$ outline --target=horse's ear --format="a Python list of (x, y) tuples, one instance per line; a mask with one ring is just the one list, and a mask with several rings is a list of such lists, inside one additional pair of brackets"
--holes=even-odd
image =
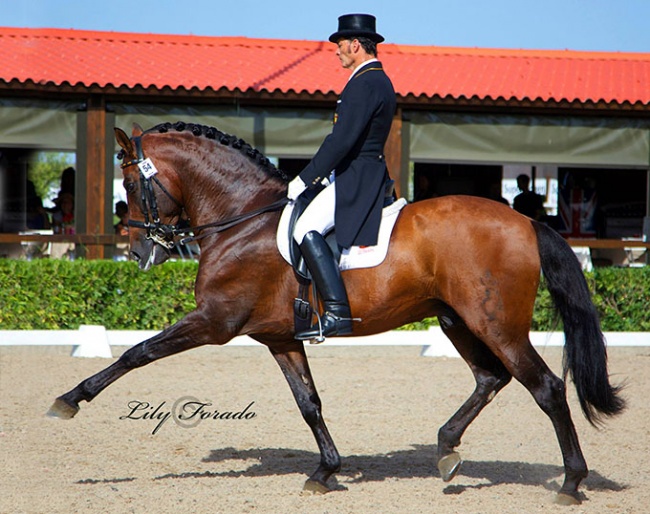
[(116, 140), (119, 145), (127, 155), (133, 155), (134, 153), (132, 142), (124, 131), (118, 127), (114, 127), (114, 129)]
[(143, 131), (142, 127), (137, 123), (134, 122), (132, 128), (132, 137), (137, 137), (142, 135)]

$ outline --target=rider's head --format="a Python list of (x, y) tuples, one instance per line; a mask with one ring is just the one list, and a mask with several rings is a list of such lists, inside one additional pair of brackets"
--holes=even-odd
[(337, 44), (337, 49), (336, 54), (339, 58), (343, 67), (352, 70), (365, 61), (377, 57), (377, 44), (385, 40), (382, 36), (375, 31), (375, 17), (368, 14), (347, 14), (339, 17), (339, 25), (338, 30), (329, 37), (330, 41)]

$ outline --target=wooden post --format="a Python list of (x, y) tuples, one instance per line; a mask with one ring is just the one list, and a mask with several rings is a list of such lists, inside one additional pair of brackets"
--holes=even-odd
[[(106, 137), (106, 113), (104, 96), (91, 95), (88, 100), (87, 108), (86, 169), (86, 233), (95, 235), (106, 234), (105, 218), (106, 176), (105, 164), (106, 160), (106, 149), (105, 145)], [(87, 259), (99, 259), (104, 258), (104, 247), (99, 245), (88, 246)]]
[(402, 173), (408, 173), (408, 170), (402, 170), (402, 150), (403, 146), (402, 137), (402, 109), (398, 108), (393, 120), (388, 139), (386, 143), (385, 152), (387, 166), (392, 179), (395, 181), (395, 185), (397, 196), (401, 196)]

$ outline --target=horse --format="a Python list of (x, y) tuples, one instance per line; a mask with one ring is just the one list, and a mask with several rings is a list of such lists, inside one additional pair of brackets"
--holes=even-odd
[[(457, 476), (462, 460), (456, 450), (468, 426), (513, 377), (525, 387), (553, 424), (563, 458), (565, 479), (555, 498), (558, 504), (577, 504), (583, 500), (577, 488), (588, 473), (566, 398), (567, 375), (573, 380), (583, 413), (594, 427), (625, 409), (620, 386), (609, 383), (606, 346), (596, 310), (578, 260), (565, 240), (550, 228), (491, 200), (458, 194), (407, 204), (402, 210), (392, 232), (389, 250), (383, 262), (374, 268), (345, 270), (343, 274), (354, 318), (354, 337), (383, 332), (436, 315), (443, 330), (472, 371), (476, 388), (453, 416), (440, 428), (437, 437), (437, 466), (445, 483)], [(303, 418), (312, 431), (320, 452), (320, 463), (304, 484), (303, 490), (315, 494), (329, 492), (328, 479), (340, 469), (341, 459), (323, 418), (322, 407), (305, 352), (305, 343), (294, 339), (293, 305), (299, 277), (278, 251), (275, 234), (286, 197), (288, 177), (257, 150), (240, 139), (210, 127), (184, 122), (160, 124), (145, 131), (135, 124), (130, 137), (116, 126), (130, 221), (130, 253), (144, 272), (168, 259), (175, 238), (184, 233), (179, 227), (180, 218), (189, 218), (192, 238), (201, 246), (195, 286), (196, 308), (181, 320), (124, 352), (116, 361), (56, 399), (48, 414), (65, 419), (75, 417), (81, 401), (90, 402), (104, 389), (126, 373), (161, 358), (204, 345), (223, 345), (236, 336), (246, 335), (267, 346), (287, 380)], [(556, 377), (528, 340), (535, 300), (542, 273), (565, 333), (563, 378)]]

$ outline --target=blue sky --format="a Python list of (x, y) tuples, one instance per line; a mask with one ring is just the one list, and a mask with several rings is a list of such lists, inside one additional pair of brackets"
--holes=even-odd
[(183, 1), (151, 0), (0, 0), (0, 26), (68, 28), (125, 32), (217, 36), (238, 36), (291, 39), (326, 40), (336, 29), (338, 16), (345, 13), (368, 12), (378, 16), (377, 30), (385, 36), (387, 42), (405, 44), (495, 48), (562, 49), (599, 51), (650, 52), (650, 0), (407, 0), (403, 1), (329, 0), (318, 2), (279, 0), (187, 0)]

